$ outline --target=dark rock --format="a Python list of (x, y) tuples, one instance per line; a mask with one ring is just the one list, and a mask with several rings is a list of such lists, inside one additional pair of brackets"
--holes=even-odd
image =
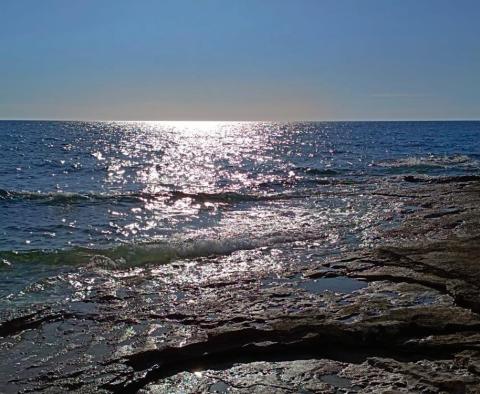
[[(308, 260), (303, 264), (289, 263), (289, 259), (276, 260), (274, 248), (243, 251), (237, 255), (206, 258), (198, 262), (178, 261), (174, 264), (122, 270), (86, 267), (73, 274), (78, 287), (87, 289), (66, 300), (24, 310), (4, 312), (0, 318), (0, 392), (92, 392), (195, 393), (199, 392), (260, 393), (425, 392), (480, 393), (480, 184), (475, 177), (441, 179), (406, 177), (406, 183), (392, 183), (387, 189), (371, 191), (373, 196), (409, 206), (394, 225), (371, 227), (372, 237), (363, 249)], [(282, 252), (295, 256), (294, 245), (287, 245)], [(265, 255), (264, 265), (256, 262)]]

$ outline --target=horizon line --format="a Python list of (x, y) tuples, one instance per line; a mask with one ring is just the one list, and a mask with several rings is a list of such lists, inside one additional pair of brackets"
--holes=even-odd
[(289, 120), (261, 119), (256, 120), (238, 119), (190, 119), (186, 120), (180, 119), (102, 119), (76, 119), (56, 118), (52, 119), (44, 118), (18, 118), (16, 119), (0, 118), (0, 121), (17, 121), (46, 122), (133, 122), (185, 122), (197, 123), (204, 122), (243, 122), (247, 123), (262, 122), (294, 123), (299, 122), (379, 122), (458, 122), (462, 121), (467, 122), (476, 122), (480, 121), (480, 118), (462, 118), (430, 119), (426, 118), (416, 119), (323, 119), (293, 119)]

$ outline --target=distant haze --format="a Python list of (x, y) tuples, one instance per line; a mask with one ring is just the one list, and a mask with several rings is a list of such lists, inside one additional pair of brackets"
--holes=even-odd
[(427, 119), (480, 119), (480, 4), (478, 0), (171, 0), (156, 1), (90, 0), (75, 1), (53, 0), (2, 0), (0, 7), (0, 119), (236, 120), (268, 120)]

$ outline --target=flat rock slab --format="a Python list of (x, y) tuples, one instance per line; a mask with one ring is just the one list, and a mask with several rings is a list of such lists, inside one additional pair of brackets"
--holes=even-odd
[[(452, 179), (407, 179), (373, 191), (372, 198), (381, 198), (404, 207), (392, 225), (381, 223), (372, 227), (358, 250), (321, 254), (308, 241), (236, 252), (231, 255), (181, 261), (165, 266), (119, 269), (100, 266), (84, 267), (35, 285), (67, 294), (65, 300), (2, 310), (0, 316), (0, 392), (46, 392), (251, 393), (328, 393), (371, 392), (480, 393), (480, 183), (477, 179), (457, 178)], [(296, 248), (313, 251), (299, 263)]]
[(399, 362), (391, 359), (377, 358), (370, 358), (363, 362), (356, 364), (323, 359), (276, 362), (255, 362), (247, 364), (238, 364), (226, 370), (216, 370), (212, 369), (193, 372), (182, 372), (159, 382), (146, 385), (140, 392), (145, 394), (190, 393), (298, 393), (370, 393), (374, 392), (393, 393), (410, 393), (414, 392), (431, 393), (442, 392), (453, 393), (478, 393), (478, 376), (468, 371), (468, 366), (462, 363), (463, 359), (459, 356), (453, 363), (449, 360), (406, 362)]

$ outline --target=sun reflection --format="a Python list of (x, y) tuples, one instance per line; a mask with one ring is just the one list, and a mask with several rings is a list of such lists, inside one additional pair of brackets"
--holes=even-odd
[(170, 129), (179, 130), (183, 133), (194, 133), (209, 134), (221, 132), (225, 127), (236, 123), (232, 122), (211, 121), (156, 121), (152, 122), (155, 126)]
[[(332, 242), (337, 242), (342, 223), (352, 222), (361, 217), (359, 212), (334, 204), (328, 207), (326, 199), (316, 199), (311, 190), (321, 189), (336, 174), (332, 163), (337, 155), (320, 128), (308, 129), (311, 125), (295, 125), (255, 122), (182, 121), (112, 122), (98, 129), (94, 138), (89, 138), (88, 158), (83, 165), (89, 184), (100, 184), (101, 200), (97, 205), (89, 205), (89, 243), (97, 239), (99, 234), (112, 244), (123, 243), (177, 241), (181, 239), (191, 241), (194, 249), (229, 250), (241, 245), (248, 247), (260, 246), (288, 239), (318, 237), (327, 232)], [(206, 240), (207, 247), (197, 241)]]

